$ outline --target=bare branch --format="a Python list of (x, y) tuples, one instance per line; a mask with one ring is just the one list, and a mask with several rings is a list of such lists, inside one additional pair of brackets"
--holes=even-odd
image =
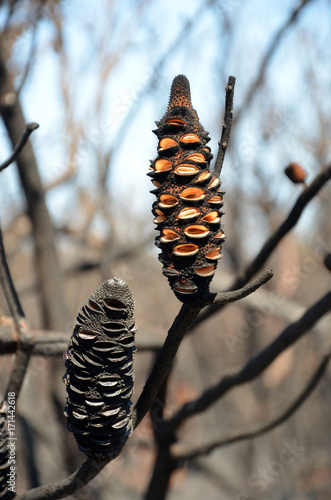
[(292, 13), (285, 23), (280, 28), (275, 35), (268, 48), (262, 60), (259, 71), (256, 78), (251, 85), (243, 103), (240, 109), (236, 112), (235, 122), (239, 121), (240, 118), (243, 111), (246, 112), (252, 101), (255, 95), (257, 95), (256, 91), (261, 84), (263, 83), (268, 66), (282, 39), (285, 35), (291, 26), (296, 22), (299, 15), (303, 9), (311, 0), (302, 0), (298, 7), (294, 9)]
[(210, 299), (210, 303), (215, 304), (225, 304), (237, 301), (253, 293), (272, 278), (274, 274), (272, 270), (269, 270), (262, 275), (251, 283), (238, 290), (231, 291), (222, 293), (217, 293), (214, 297)]
[[(331, 164), (320, 173), (314, 179), (302, 192), (293, 206), (287, 217), (271, 236), (267, 240), (260, 251), (254, 259), (248, 266), (244, 272), (237, 278), (229, 288), (231, 290), (235, 290), (244, 286), (263, 266), (284, 236), (295, 226), (309, 202), (315, 197), (322, 188), (331, 178)], [(212, 305), (202, 312), (194, 323), (194, 327), (219, 310), (226, 304)]]
[(138, 426), (142, 419), (150, 408), (170, 369), (181, 342), (192, 323), (200, 311), (200, 307), (194, 307), (189, 305), (183, 304), (179, 313), (175, 319), (169, 331), (164, 344), (158, 356), (151, 372), (147, 380), (143, 390), (135, 406), (133, 420), (134, 424), (134, 428)]
[(303, 390), (297, 398), (292, 402), (290, 406), (277, 417), (273, 419), (267, 424), (254, 430), (234, 434), (227, 438), (215, 441), (212, 443), (202, 446), (184, 454), (176, 454), (172, 457), (179, 462), (195, 459), (204, 455), (206, 455), (218, 448), (224, 447), (238, 442), (259, 437), (279, 426), (292, 416), (308, 398), (324, 375), (326, 369), (331, 356), (330, 354), (325, 356)]
[[(37, 163), (32, 146), (31, 141), (27, 141), (25, 146), (20, 155), (16, 158), (16, 162), (20, 179), (26, 198), (28, 210), (28, 214), (32, 224), (32, 230), (35, 246), (35, 265), (38, 281), (44, 326), (59, 329), (64, 328), (66, 313), (66, 306), (63, 293), (59, 268), (59, 261), (54, 236), (54, 231), (50, 215), (48, 211)], [(13, 148), (20, 139), (22, 131), (26, 128), (25, 118), (19, 101), (16, 97), (12, 77), (8, 70), (2, 53), (0, 51), (0, 94), (2, 98), (0, 105), (7, 102), (10, 96), (15, 98), (11, 104), (1, 106), (1, 116)]]
[(13, 317), (16, 329), (16, 338), (18, 342), (18, 347), (7, 387), (7, 392), (15, 392), (16, 398), (17, 400), (21, 388), (34, 344), (34, 339), (29, 331), (22, 308), (13, 283), (7, 262), (3, 243), (1, 227), (0, 230), (0, 277), (5, 296), (10, 310)]
[(214, 175), (219, 177), (223, 164), (231, 132), (231, 128), (233, 116), (233, 102), (235, 82), (235, 77), (229, 76), (227, 85), (225, 89), (226, 93), (225, 108), (223, 126), (221, 138), (219, 142), (219, 147), (213, 171)]
[(15, 147), (12, 153), (8, 159), (0, 165), (0, 172), (6, 168), (15, 161), (17, 157), (25, 145), (31, 133), (39, 127), (39, 124), (38, 124), (34, 122), (29, 122), (31, 123), (27, 123), (24, 133), (23, 133), (21, 138), (17, 145)]
[[(62, 356), (65, 349), (67, 348), (69, 337), (63, 333), (59, 332), (54, 332), (46, 330), (33, 330), (32, 333), (35, 340), (34, 346), (31, 352), (32, 356), (40, 356), (51, 357)], [(0, 326), (0, 355), (10, 354), (14, 354), (18, 348), (18, 343), (15, 339), (15, 330), (11, 327)], [(137, 353), (145, 352), (158, 351), (162, 348), (162, 344), (159, 342), (153, 342), (149, 340), (150, 336), (146, 332), (146, 338), (139, 338), (136, 343)]]
[(14, 497), (18, 500), (55, 500), (65, 498), (84, 486), (89, 482), (109, 463), (109, 459), (103, 461), (99, 463), (89, 458), (88, 458), (74, 473), (67, 478), (59, 482), (35, 488), (21, 495)]
[(184, 420), (205, 410), (226, 394), (231, 389), (252, 380), (262, 373), (280, 354), (294, 343), (305, 333), (311, 329), (320, 318), (331, 310), (331, 292), (329, 292), (309, 309), (305, 313), (299, 320), (287, 326), (279, 336), (270, 344), (254, 357), (248, 361), (246, 365), (239, 371), (231, 375), (224, 376), (220, 382), (206, 390), (199, 398), (184, 405), (177, 411), (172, 418), (164, 422), (160, 431), (164, 435), (172, 435), (179, 426)]
[(211, 294), (210, 299), (199, 306), (193, 306), (184, 304), (171, 327), (165, 342), (159, 354), (134, 410), (134, 427), (136, 427), (150, 408), (170, 370), (175, 356), (181, 342), (202, 308), (207, 304), (216, 300), (222, 303), (232, 302), (240, 299), (253, 292), (258, 288), (271, 279), (273, 275), (273, 271), (268, 271), (253, 283), (241, 290), (224, 294)]

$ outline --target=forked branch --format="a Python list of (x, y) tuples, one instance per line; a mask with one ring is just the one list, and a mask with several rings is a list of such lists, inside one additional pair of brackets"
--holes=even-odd
[(331, 292), (329, 292), (310, 308), (305, 313), (299, 320), (286, 327), (278, 337), (258, 354), (247, 362), (243, 368), (233, 374), (222, 377), (220, 381), (215, 385), (206, 390), (200, 397), (183, 405), (169, 420), (164, 422), (160, 428), (160, 432), (163, 436), (173, 436), (176, 430), (184, 420), (207, 409), (232, 389), (237, 386), (249, 382), (258, 376), (284, 351), (298, 340), (302, 336), (311, 329), (318, 320), (324, 315), (331, 311)]
[(279, 426), (292, 416), (303, 404), (308, 398), (314, 390), (322, 378), (325, 372), (331, 356), (330, 354), (325, 356), (315, 372), (299, 395), (291, 404), (288, 408), (275, 418), (268, 423), (253, 430), (244, 432), (236, 433), (229, 437), (217, 440), (211, 443), (182, 454), (174, 454), (173, 459), (181, 463), (188, 460), (192, 460), (208, 454), (217, 449), (246, 440), (252, 439), (263, 435)]

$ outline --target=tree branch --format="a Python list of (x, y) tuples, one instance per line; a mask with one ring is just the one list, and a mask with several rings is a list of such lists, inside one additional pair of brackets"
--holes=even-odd
[(218, 293), (210, 299), (210, 303), (215, 304), (223, 304), (223, 305), (228, 303), (237, 301), (253, 293), (272, 278), (274, 274), (273, 270), (268, 270), (263, 274), (251, 283), (238, 290), (231, 291), (227, 292)]
[[(60, 276), (58, 257), (54, 239), (53, 225), (47, 208), (42, 184), (35, 156), (32, 148), (31, 141), (27, 141), (24, 148), (16, 158), (16, 162), (21, 182), (26, 198), (28, 210), (28, 214), (32, 224), (32, 228), (35, 245), (35, 265), (42, 306), (42, 313), (45, 327), (52, 329), (62, 329), (65, 323), (66, 311)], [(11, 75), (8, 70), (2, 53), (0, 53), (0, 96), (1, 116), (13, 147), (20, 141), (22, 133), (26, 128), (25, 120), (21, 106), (16, 94)]]
[(201, 308), (183, 304), (180, 311), (169, 330), (166, 340), (155, 362), (152, 370), (146, 382), (142, 392), (136, 404), (133, 415), (134, 428), (137, 427), (150, 408), (170, 369), (181, 342), (192, 323), (197, 316)]
[(173, 455), (173, 459), (182, 462), (195, 459), (210, 453), (215, 449), (230, 445), (238, 442), (259, 437), (274, 429), (283, 423), (293, 415), (308, 398), (315, 388), (325, 373), (331, 354), (325, 356), (303, 390), (297, 398), (292, 402), (290, 406), (277, 417), (273, 419), (267, 424), (263, 426), (247, 432), (237, 433), (225, 439), (217, 440), (212, 443), (202, 446), (184, 454), (177, 454)]
[(17, 400), (23, 383), (30, 357), (34, 344), (34, 339), (30, 332), (25, 319), (24, 313), (15, 289), (7, 262), (3, 243), (1, 227), (0, 228), (0, 278), (6, 300), (14, 320), (16, 331), (16, 338), (18, 346), (14, 360), (14, 364), (9, 379), (6, 392), (14, 392)]
[(224, 118), (221, 138), (218, 144), (219, 147), (213, 171), (213, 174), (219, 177), (223, 164), (231, 132), (231, 128), (233, 116), (233, 102), (235, 82), (235, 77), (229, 76), (227, 85), (225, 89), (226, 93), (225, 106)]
[(262, 60), (259, 71), (256, 78), (251, 85), (243, 103), (240, 108), (236, 113), (235, 122), (239, 121), (241, 117), (242, 112), (245, 111), (246, 112), (256, 94), (256, 91), (263, 82), (267, 68), (274, 54), (282, 39), (287, 32), (290, 27), (295, 23), (300, 13), (303, 9), (311, 0), (302, 0), (298, 7), (294, 9), (290, 17), (286, 21), (280, 28), (275, 35), (268, 48)]
[(294, 343), (305, 333), (311, 329), (320, 318), (331, 310), (331, 292), (329, 292), (309, 309), (305, 313), (299, 320), (286, 327), (280, 335), (275, 340), (249, 361), (240, 371), (222, 378), (219, 383), (208, 389), (197, 399), (185, 404), (174, 414), (172, 418), (164, 422), (160, 431), (161, 435), (173, 436), (174, 432), (184, 420), (205, 410), (226, 394), (228, 391), (237, 386), (251, 381), (263, 372), (280, 354)]
[(67, 478), (59, 482), (35, 488), (21, 495), (16, 496), (16, 500), (56, 500), (68, 497), (69, 496), (92, 480), (109, 462), (109, 459), (103, 461), (99, 463), (89, 458), (74, 472), (74, 473)]
[(204, 303), (199, 306), (193, 306), (184, 304), (169, 330), (168, 335), (145, 385), (143, 390), (137, 402), (134, 412), (134, 427), (136, 427), (150, 408), (168, 374), (181, 342), (202, 308), (207, 304), (216, 300), (222, 303), (232, 302), (240, 299), (252, 293), (258, 288), (271, 279), (273, 275), (273, 271), (268, 271), (253, 283), (243, 289), (237, 291), (224, 294), (211, 294), (209, 299)]
[[(331, 178), (331, 164), (320, 173), (314, 179), (302, 192), (293, 206), (287, 217), (271, 236), (267, 240), (260, 251), (254, 259), (248, 266), (244, 272), (237, 278), (229, 288), (229, 290), (235, 290), (242, 287), (247, 284), (250, 279), (261, 269), (279, 243), (290, 230), (295, 226), (309, 202), (316, 196), (321, 189)], [(225, 304), (213, 304), (201, 313), (193, 325), (194, 327), (224, 307)]]
[(0, 172), (2, 171), (15, 161), (17, 157), (25, 145), (31, 133), (39, 127), (39, 124), (38, 124), (34, 122), (29, 122), (31, 123), (27, 123), (25, 130), (20, 140), (15, 147), (12, 153), (7, 160), (0, 165)]

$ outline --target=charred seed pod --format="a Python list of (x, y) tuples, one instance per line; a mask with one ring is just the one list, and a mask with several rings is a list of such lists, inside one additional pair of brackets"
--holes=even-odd
[(179, 300), (186, 303), (197, 303), (209, 295), (209, 286), (216, 269), (218, 261), (222, 256), (221, 247), (225, 237), (221, 227), (221, 219), (224, 193), (220, 190), (220, 180), (210, 172), (211, 151), (207, 144), (210, 139), (200, 123), (197, 113), (192, 107), (189, 80), (183, 75), (179, 75), (173, 81), (168, 108), (162, 120), (156, 123), (158, 128), (153, 131), (158, 137), (158, 157), (151, 162), (149, 174), (155, 187), (152, 192), (157, 196), (157, 200), (153, 205), (154, 222), (160, 234), (156, 238), (155, 243), (161, 250), (159, 258), (163, 265), (163, 273), (168, 279), (171, 287)]
[(7, 417), (7, 405), (5, 401), (0, 397), (0, 498), (9, 499), (15, 497), (15, 493), (8, 490), (8, 482), (10, 471), (9, 457), (10, 447), (8, 447), (8, 440)]
[(305, 182), (307, 175), (306, 171), (297, 163), (292, 162), (285, 168), (284, 172), (287, 177), (295, 184), (301, 183), (305, 183)]
[(119, 455), (127, 439), (132, 433), (131, 403), (130, 398), (133, 392), (133, 370), (134, 336), (136, 328), (134, 322), (134, 302), (130, 288), (124, 281), (114, 278), (103, 283), (87, 300), (78, 312), (73, 333), (64, 356), (67, 370), (63, 378), (67, 391), (67, 400), (65, 410), (68, 428), (74, 435), (80, 449), (95, 460), (112, 459)]

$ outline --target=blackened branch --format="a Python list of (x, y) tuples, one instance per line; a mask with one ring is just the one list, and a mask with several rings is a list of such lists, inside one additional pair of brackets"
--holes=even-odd
[(226, 93), (225, 104), (225, 108), (223, 126), (221, 137), (219, 143), (219, 147), (213, 171), (214, 175), (219, 176), (223, 165), (226, 152), (229, 141), (233, 116), (233, 102), (235, 82), (235, 76), (229, 76), (227, 85), (225, 89)]
[(310, 330), (321, 317), (331, 311), (331, 292), (328, 293), (304, 313), (300, 319), (286, 327), (280, 335), (270, 344), (258, 354), (250, 360), (247, 363), (242, 369), (233, 374), (222, 377), (220, 382), (206, 390), (200, 397), (195, 400), (185, 404), (174, 414), (172, 418), (164, 422), (160, 432), (163, 436), (173, 436), (175, 431), (185, 419), (202, 412), (208, 408), (222, 397), (233, 388), (239, 385), (249, 382), (258, 376), (284, 351), (298, 340), (305, 333)]
[(272, 270), (269, 270), (263, 274), (251, 283), (238, 290), (230, 291), (229, 292), (217, 293), (212, 299), (211, 297), (210, 303), (215, 304), (225, 304), (237, 301), (253, 293), (259, 288), (266, 283), (272, 278), (274, 274)]
[[(261, 269), (268, 259), (279, 243), (295, 226), (309, 202), (313, 200), (318, 193), (331, 178), (331, 165), (329, 165), (317, 175), (313, 181), (302, 192), (284, 221), (266, 241), (258, 254), (245, 270), (233, 283), (230, 287), (230, 290), (236, 290), (246, 285), (251, 278)], [(194, 323), (194, 327), (221, 309), (225, 304), (213, 304), (203, 311)]]
[(314, 390), (322, 378), (326, 370), (331, 354), (325, 356), (303, 390), (296, 399), (292, 402), (290, 406), (278, 416), (270, 421), (269, 423), (250, 431), (233, 434), (233, 435), (223, 439), (217, 440), (212, 443), (202, 446), (184, 454), (177, 454), (172, 458), (181, 463), (188, 460), (195, 459), (210, 453), (216, 449), (237, 443), (241, 441), (252, 439), (263, 435), (277, 427), (283, 423), (293, 415), (302, 405), (308, 398)]
[(34, 122), (29, 122), (31, 123), (27, 123), (25, 130), (20, 140), (7, 160), (0, 165), (0, 172), (6, 168), (15, 161), (17, 157), (22, 150), (26, 143), (31, 133), (39, 127), (39, 124), (38, 124)]
[(55, 500), (65, 498), (72, 494), (83, 486), (88, 483), (109, 463), (109, 459), (103, 461), (98, 463), (91, 459), (87, 459), (72, 475), (59, 482), (35, 488), (21, 495), (16, 496), (16, 500)]
[(181, 342), (194, 320), (197, 316), (201, 308), (183, 304), (179, 313), (175, 319), (169, 331), (164, 344), (158, 356), (135, 407), (133, 417), (135, 428), (139, 424), (151, 407), (171, 367)]
[(331, 178), (331, 164), (319, 174), (316, 177), (302, 192), (295, 203), (288, 216), (284, 221), (265, 243), (259, 253), (241, 276), (236, 281), (233, 285), (233, 288), (237, 288), (241, 287), (250, 280), (263, 265), (269, 257), (278, 244), (289, 231), (292, 230), (298, 221), (303, 211), (310, 201), (317, 195), (320, 190)]
[(15, 355), (14, 362), (7, 387), (7, 392), (15, 392), (17, 400), (24, 378), (32, 350), (34, 346), (34, 338), (30, 333), (25, 318), (24, 313), (15, 289), (7, 262), (3, 243), (1, 227), (0, 229), (0, 278), (6, 300), (9, 308), (13, 317), (16, 329), (16, 339), (18, 344), (18, 348)]

